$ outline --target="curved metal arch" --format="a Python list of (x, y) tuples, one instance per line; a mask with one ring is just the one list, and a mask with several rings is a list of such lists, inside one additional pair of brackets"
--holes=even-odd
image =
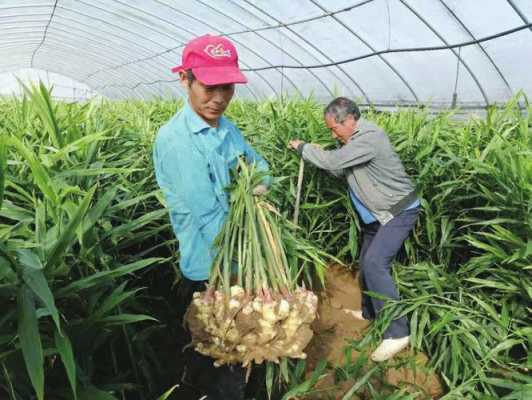
[[(40, 65), (35, 67), (35, 68), (57, 73), (67, 77), (71, 77), (70, 71), (72, 71), (71, 64), (63, 63), (58, 60), (54, 60), (51, 65), (57, 66), (59, 65), (65, 68), (60, 72), (53, 71), (49, 68), (43, 65), (48, 65), (49, 61), (50, 60), (46, 59), (42, 62), (43, 66), (41, 67)], [(0, 69), (1, 73), (8, 72), (13, 69), (30, 68), (29, 62), (31, 59), (31, 50), (29, 50), (25, 56), (23, 53), (20, 53), (22, 56), (19, 63), (13, 64), (8, 65), (14, 67), (6, 69), (4, 65), (0, 64)], [(61, 52), (66, 52), (66, 50), (57, 48), (53, 50)], [(28, 61), (28, 65), (22, 65), (24, 61)], [(78, 81), (84, 84), (90, 87), (90, 85), (85, 82)], [(28, 46), (28, 49), (33, 49), (33, 46)], [(0, 45), (0, 51), (2, 48)], [(20, 49), (20, 46), (16, 47)]]
[[(96, 87), (93, 89), (99, 89), (104, 90), (108, 88), (113, 88), (118, 87), (125, 88), (129, 90), (134, 90), (140, 86), (149, 86), (161, 83), (167, 83), (178, 82), (178, 79), (166, 80), (161, 79), (156, 81), (148, 82), (139, 82), (134, 85), (135, 86), (130, 86), (118, 84), (103, 85), (103, 86)], [(255, 92), (250, 89), (249, 85), (245, 85), (244, 88), (250, 92), (253, 98), (254, 98), (258, 101), (259, 99)]]
[[(86, 17), (91, 17), (87, 15), (76, 10), (69, 9), (63, 7), (63, 9), (67, 10), (70, 12), (76, 13), (76, 14), (85, 16)], [(107, 11), (100, 8), (91, 5), (87, 5), (89, 6), (98, 9), (98, 10), (107, 12), (116, 16), (118, 14), (111, 12)], [(260, 74), (256, 74), (259, 76), (271, 87), (267, 81)], [(88, 78), (86, 77), (82, 80), (85, 84)], [(98, 20), (100, 21), (107, 24), (107, 22), (103, 20), (99, 19)], [(117, 28), (127, 31), (128, 33), (129, 31), (124, 29), (120, 27)], [(103, 87), (110, 87), (110, 85), (103, 85), (105, 86), (100, 86)], [(254, 92), (253, 95), (256, 99), (257, 97), (255, 93)], [(273, 87), (272, 89), (275, 94), (275, 90)], [(154, 42), (151, 39), (150, 42)], [(248, 89), (251, 91), (250, 87)]]
[[(309, 18), (290, 22), (290, 23), (274, 25), (270, 25), (263, 27), (254, 29), (225, 33), (225, 36), (229, 36), (237, 34), (274, 29), (302, 23), (310, 21), (324, 17), (320, 16), (317, 17)], [(117, 66), (117, 68), (132, 63), (141, 62), (147, 59), (155, 58), (159, 56), (179, 49), (185, 46), (182, 44), (166, 50), (161, 52), (155, 53), (145, 58), (141, 58), (133, 60), (127, 63)], [(353, 9), (374, 1), (375, 0), (364, 0), (359, 3), (331, 13), (332, 14), (337, 14), (343, 12), (351, 11)]]
[[(161, 19), (161, 18), (146, 11), (138, 8), (129, 6), (129, 7), (134, 9), (149, 16), (157, 18), (175, 27), (176, 28), (188, 33), (190, 35), (196, 35), (196, 33), (183, 28), (165, 19)], [(179, 14), (184, 15), (188, 17), (206, 25), (213, 29), (217, 29), (217, 28), (202, 21), (199, 19), (181, 11), (174, 8), (174, 7), (166, 5), (166, 6), (174, 11)], [(259, 58), (263, 60), (267, 64), (272, 65), (269, 61), (264, 58), (252, 49), (242, 44), (240, 44), (244, 47)], [(277, 92), (273, 86), (269, 81), (260, 74), (256, 74), (269, 86), (273, 93), (277, 96)], [(111, 0), (122, 5), (126, 5), (122, 1), (118, 0)], [(294, 85), (292, 81), (291, 84), (298, 90), (296, 85)]]
[[(177, 79), (168, 80), (160, 79), (155, 81), (149, 82), (139, 82), (132, 86), (117, 84), (111, 84), (93, 87), (95, 91), (96, 90), (105, 90), (108, 88), (125, 88), (129, 90), (134, 90), (140, 86), (149, 86), (154, 85), (160, 83), (171, 83), (180, 81)], [(248, 86), (250, 85), (245, 85), (244, 88), (249, 91), (253, 98), (254, 98), (258, 101), (259, 99), (255, 92)], [(114, 72), (111, 73), (114, 74)], [(81, 82), (84, 83), (86, 82)]]
[[(174, 51), (185, 46), (183, 45), (185, 44), (166, 50), (163, 52), (156, 53), (146, 57), (132, 60), (118, 65), (114, 66), (113, 69), (117, 69), (134, 64), (147, 61), (156, 58)], [(93, 75), (95, 74), (104, 71), (103, 69), (101, 70), (94, 71), (94, 73), (89, 75)]]
[[(161, 36), (165, 36), (169, 39), (175, 41), (175, 37), (154, 28), (154, 27), (147, 24), (143, 22), (140, 22), (129, 17), (118, 13), (114, 11), (103, 8), (99, 5), (93, 4), (84, 0), (77, 0), (77, 3), (81, 3), (88, 7), (93, 8), (105, 14), (105, 13), (110, 14), (117, 17), (122, 20), (127, 20), (136, 25), (140, 25), (161, 35)], [(124, 4), (119, 1), (113, 0), (107, 0), (110, 1), (124, 5)], [(126, 5), (127, 7), (133, 9), (139, 9), (131, 5)], [(151, 42), (156, 44), (160, 47), (160, 44), (150, 39), (147, 39)], [(142, 38), (146, 39), (146, 37), (141, 35), (137, 34), (137, 36), (141, 36)], [(118, 25), (112, 25), (118, 27)], [(124, 30), (124, 28), (120, 28)], [(159, 17), (156, 18), (160, 19)]]
[[(101, 53), (94, 52), (95, 48), (89, 45), (86, 46), (82, 49), (77, 48), (75, 44), (62, 41), (62, 36), (58, 34), (53, 34), (55, 35), (49, 37), (51, 43), (50, 47), (55, 50), (66, 51), (76, 55), (81, 59), (86, 58), (90, 58), (96, 63), (105, 65), (102, 60)], [(44, 60), (48, 60), (45, 57)]]
[[(320, 19), (326, 16), (330, 16), (350, 11), (371, 2), (376, 0), (364, 0), (360, 2), (351, 6), (345, 7), (339, 10), (322, 15), (318, 16), (294, 21), (287, 23), (281, 23), (277, 25), (270, 25), (253, 29), (232, 32), (230, 33), (226, 33), (226, 35), (231, 35), (251, 32), (268, 30), (275, 29), (283, 27), (295, 25), (308, 22), (315, 20)], [(52, 5), (42, 5), (24, 5), (5, 7), (0, 7), (0, 9), (4, 8), (5, 9), (31, 8), (52, 7)], [(0, 15), (0, 19), (5, 18), (17, 17), (22, 16), (40, 16), (49, 17), (49, 13), (44, 14), (18, 14), (11, 16), (6, 16)], [(177, 46), (177, 47), (167, 50), (161, 53), (162, 54), (169, 51), (176, 50), (182, 46)]]
[[(81, 16), (94, 19), (99, 21), (107, 25), (111, 25), (106, 21), (87, 14), (81, 12), (77, 10), (65, 7), (61, 5), (58, 5), (58, 8), (62, 9), (77, 15), (81, 15)], [(129, 33), (133, 33), (128, 30), (121, 27), (116, 26), (112, 25), (119, 30), (122, 30)], [(57, 15), (57, 19), (58, 18), (66, 19), (72, 21), (72, 19), (61, 15)], [(86, 81), (85, 77), (84, 80), (79, 81), (84, 83), (91, 87), (93, 87)], [(76, 23), (90, 28), (90, 26), (76, 21)], [(110, 35), (117, 37), (117, 35), (111, 33)], [(147, 49), (143, 46), (136, 45), (145, 49)], [(151, 39), (150, 42), (155, 43)], [(118, 15), (115, 12), (114, 15)], [(127, 41), (133, 43), (135, 42)], [(101, 10), (103, 9), (98, 9)], [(139, 36), (141, 35), (136, 35)]]
[[(138, 84), (131, 86), (119, 84), (107, 84), (109, 85), (104, 85), (96, 88), (104, 90), (116, 88), (126, 89), (134, 92), (137, 90), (144, 90), (149, 92), (149, 88), (141, 89), (138, 88), (142, 85)], [(184, 91), (178, 83), (175, 87), (182, 98), (186, 95)], [(171, 83), (177, 83), (177, 80), (166, 81), (161, 79), (154, 81), (154, 83), (164, 83), (162, 82)], [(161, 96), (163, 95), (162, 91), (160, 87), (156, 87), (157, 92)], [(111, 74), (119, 76), (120, 75), (113, 71)], [(145, 86), (152, 86), (150, 85), (144, 85)]]
[[(50, 31), (49, 34), (53, 36), (56, 35), (62, 38), (64, 36), (56, 34), (55, 31), (58, 31), (66, 34), (65, 38), (69, 38), (73, 36), (76, 36), (88, 41), (89, 42), (95, 43), (102, 46), (101, 49), (109, 46), (98, 41), (80, 35), (76, 35), (75, 32), (67, 31), (60, 29), (56, 27), (53, 27), (54, 32)], [(38, 44), (42, 40), (34, 41), (36, 40), (26, 38), (25, 40), (21, 41), (9, 41), (4, 43), (25, 43), (31, 41), (31, 43)], [(33, 31), (28, 31), (24, 32), (19, 32), (18, 37), (20, 34), (25, 35), (29, 33), (33, 33)], [(114, 53), (130, 54), (124, 52), (120, 50), (116, 50)], [(9, 34), (1, 36), (2, 38), (9, 37), (15, 34)], [(0, 44), (3, 43), (0, 38)], [(109, 52), (110, 55), (114, 52)]]
[[(111, 84), (99, 86), (94, 87), (95, 90), (106, 90), (107, 88), (111, 88), (120, 87), (125, 88), (129, 90), (134, 90), (141, 85), (145, 86), (149, 86), (160, 83), (169, 83), (178, 82), (178, 79), (166, 80), (161, 79), (156, 81), (148, 82), (140, 82), (132, 86), (123, 85), (119, 84)], [(259, 99), (255, 92), (246, 84), (245, 89), (249, 91), (253, 98), (254, 98), (258, 101)], [(81, 82), (84, 83), (86, 82)]]
[[(283, 49), (279, 45), (258, 33), (252, 31), (249, 33), (254, 33), (260, 38), (290, 57), (293, 60), (301, 65), (304, 65), (298, 60), (289, 54), (285, 53)], [(198, 2), (208, 8), (226, 17), (248, 29), (251, 29), (241, 22), (222, 12), (214, 8), (200, 0), (195, 0)], [(333, 94), (327, 85), (323, 82), (321, 78), (311, 71), (308, 71), (332, 96)], [(285, 74), (282, 70), (274, 69), (278, 72), (290, 82), (293, 84), (289, 76)], [(297, 92), (302, 99), (303, 97), (301, 91), (295, 86)]]
[[(477, 45), (484, 54), (495, 69), (511, 95), (513, 92), (510, 85), (505, 77), (502, 72), (491, 57), (487, 52), (482, 44), (478, 43)], [(447, 4), (444, 0), (439, 0), (446, 9), (467, 33), (473, 40), (477, 40), (473, 34), (456, 14)]]
[[(378, 55), (379, 59), (381, 59), (403, 83), (410, 92), (414, 98), (416, 102), (419, 102), (419, 99), (416, 93), (403, 75), (382, 55)], [(335, 15), (330, 15), (336, 22), (340, 24), (372, 51), (375, 53), (376, 49), (360, 36), (349, 26), (342, 21)], [(323, 11), (328, 11), (320, 4), (314, 0), (309, 0)]]
[[(117, 92), (118, 91), (122, 93), (124, 97), (122, 98), (127, 98), (127, 92), (121, 88), (117, 88)], [(142, 99), (146, 99), (147, 98), (145, 94), (146, 93), (152, 94), (147, 90), (142, 90), (144, 91), (141, 91), (142, 96), (141, 97)], [(97, 93), (104, 95), (106, 94), (102, 91), (95, 89), (97, 88), (91, 87), (91, 91), (92, 90)], [(69, 64), (64, 64), (64, 63), (60, 65), (62, 66), (68, 71)], [(67, 74), (63, 74), (67, 76), (69, 75)], [(87, 84), (83, 82), (80, 83), (83, 83), (87, 85)], [(158, 88), (155, 89), (158, 90)], [(125, 92), (125, 96), (124, 94)]]
[[(138, 83), (132, 87), (126, 85), (116, 84), (111, 85), (103, 86), (104, 89), (108, 88), (113, 89), (121, 89), (119, 88), (130, 90), (128, 91), (133, 91), (137, 90), (139, 86), (149, 86), (154, 85), (158, 83), (165, 83), (165, 82), (169, 83), (174, 81), (165, 81), (161, 80), (159, 81), (149, 82), (145, 83), (141, 82)], [(180, 97), (184, 97), (186, 96), (182, 96)]]
[[(304, 37), (289, 27), (286, 27), (288, 30), (298, 37), (309, 46), (311, 47), (319, 53), (325, 58), (331, 62), (333, 62), (333, 60), (316, 46)], [(366, 93), (358, 83), (358, 82), (351, 77), (342, 67), (337, 65), (336, 67), (356, 86), (365, 98), (367, 102), (371, 101)], [(253, 4), (248, 0), (243, 0), (247, 3), (262, 13), (278, 23), (281, 22), (260, 8)], [(233, 0), (228, 0), (230, 1), (234, 4)]]
[[(469, 66), (453, 48), (448, 49), (453, 53), (464, 67), (469, 73), (475, 82), (479, 89), (486, 104), (489, 105), (489, 100), (483, 88), (478, 79)], [(400, 0), (401, 4), (402, 4), (411, 12), (428, 28), (447, 46), (449, 46), (449, 44), (441, 34), (418, 13), (404, 0)]]
[[(97, 32), (90, 32), (83, 29), (79, 29), (80, 26), (88, 29), (92, 28), (90, 25), (84, 24), (67, 17), (59, 15), (55, 17), (58, 19), (65, 20), (70, 22), (74, 22), (77, 26), (73, 28), (71, 25), (55, 20), (53, 25), (50, 29), (58, 29), (57, 26), (61, 26), (61, 29), (66, 28), (73, 29), (79, 32), (99, 38), (104, 39), (108, 39), (111, 37), (122, 40), (124, 38), (106, 31), (102, 31), (102, 35)], [(140, 53), (138, 47), (130, 46), (126, 44), (120, 44), (122, 54), (128, 52), (133, 52)], [(119, 45), (115, 42), (111, 42), (105, 47), (109, 47), (111, 45)], [(134, 42), (126, 42), (130, 43), (134, 44)]]
[[(108, 48), (111, 50), (111, 47), (107, 44), (91, 38), (88, 38), (84, 36), (79, 34), (79, 30), (75, 32), (66, 31), (58, 28), (54, 26), (49, 32), (49, 36), (55, 36), (62, 37), (62, 35), (56, 32), (63, 32), (68, 35), (81, 38), (85, 41), (90, 43), (94, 43), (94, 49), (96, 50)], [(123, 58), (127, 57), (130, 53), (120, 50), (112, 48), (113, 51), (98, 51), (98, 53), (105, 54), (108, 58), (107, 54), (115, 55), (117, 53), (121, 53)], [(142, 76), (142, 72), (139, 72), (139, 74), (135, 73), (138, 76)]]
[[(59, 23), (57, 22), (56, 20), (57, 18), (64, 19), (70, 21), (76, 22), (76, 24), (84, 26), (88, 28), (90, 28), (90, 26), (79, 22), (65, 16), (60, 15), (56, 15), (56, 19), (54, 19), (54, 23), (51, 29), (60, 30), (55, 27), (55, 25)], [(80, 14), (78, 11), (74, 10), (67, 9), (67, 11), (72, 12), (79, 15)], [(90, 87), (92, 87), (91, 83), (79, 81)], [(133, 71), (131, 72), (138, 77), (140, 77), (137, 72)], [(113, 34), (114, 33), (110, 33), (108, 34), (118, 38), (118, 36)], [(59, 24), (59, 25), (64, 26), (69, 27), (69, 26), (65, 24), (60, 23)], [(107, 52), (103, 52), (103, 54), (113, 54)], [(73, 32), (69, 32), (69, 34), (73, 35)], [(84, 14), (83, 13), (84, 16), (89, 17), (88, 15)], [(110, 74), (111, 76), (115, 74)], [(100, 57), (97, 58), (100, 59)]]
[[(60, 4), (56, 7), (58, 8), (67, 11), (80, 16), (86, 17), (89, 19), (96, 20), (110, 26), (112, 26), (117, 29), (125, 32), (132, 37), (136, 36), (148, 41), (155, 45), (160, 46), (160, 44), (135, 32), (116, 25), (112, 25), (107, 21), (100, 19), (93, 15), (89, 15), (75, 9), (68, 8)], [(84, 1), (78, 0), (80, 2), (98, 10), (110, 13), (116, 16), (123, 18), (124, 17), (119, 15), (83, 2)], [(136, 44), (133, 40), (128, 40), (128, 42), (133, 43), (137, 46), (146, 50), (151, 51), (143, 46)], [(90, 25), (86, 25), (84, 26), (91, 27)], [(64, 18), (63, 16), (59, 18)], [(124, 39), (123, 37), (120, 39)]]
[[(514, 4), (513, 0), (506, 0), (522, 20), (525, 24), (529, 24), (530, 22), (526, 17), (522, 11), (520, 10), (518, 6)], [(532, 31), (532, 27), (528, 28)]]
[[(72, 53), (78, 53), (78, 49), (59, 40), (57, 43), (55, 37), (50, 37), (48, 41), (52, 44), (46, 44), (56, 51), (60, 52), (65, 52), (65, 54), (72, 55)], [(87, 57), (87, 55), (92, 56), (94, 63), (101, 63), (101, 58), (99, 54), (93, 53), (84, 49), (83, 53), (79, 56), (82, 59)], [(89, 83), (79, 80), (78, 81), (92, 88), (97, 91), (95, 87), (94, 89)], [(137, 74), (136, 72), (131, 72), (135, 75), (140, 79), (142, 79), (142, 76)], [(69, 76), (69, 74), (63, 74), (64, 75)], [(66, 46), (69, 49), (65, 49)], [(48, 61), (46, 58), (46, 62)], [(54, 63), (56, 62), (54, 59)], [(72, 64), (68, 64), (69, 66)], [(68, 69), (72, 70), (71, 68)]]
[[(182, 31), (186, 32), (190, 35), (195, 35), (195, 33), (179, 26), (175, 24), (143, 10), (136, 7), (132, 7), (131, 5), (125, 5), (147, 15), (154, 17), (167, 23)], [(262, 74), (256, 73), (270, 88), (275, 95), (277, 95), (277, 92), (273, 86), (269, 81), (262, 76)], [(205, 22), (198, 19), (190, 16), (186, 14), (179, 10), (177, 10), (170, 6), (166, 6), (180, 14), (185, 15), (196, 20), (205, 24)], [(268, 61), (255, 52), (251, 48), (245, 47), (259, 58), (263, 59), (264, 62), (268, 63)], [(124, 3), (118, 0), (111, 0), (122, 5), (124, 5)], [(164, 34), (166, 36), (174, 40), (174, 38), (168, 35)], [(152, 28), (155, 32), (161, 32), (159, 31)]]
[[(55, 19), (59, 19), (74, 23), (76, 26), (74, 27), (69, 25), (62, 22), (54, 21), (54, 25), (58, 24), (62, 26), (79, 30), (78, 26), (84, 27), (88, 29), (93, 29), (92, 26), (78, 21), (63, 15), (57, 15)], [(140, 48), (149, 51), (150, 49), (143, 46), (137, 44), (131, 41), (126, 41), (127, 45), (122, 44), (121, 46), (137, 53), (143, 53), (137, 49)], [(107, 30), (99, 30), (104, 34), (116, 38), (123, 41), (123, 36), (120, 36)], [(81, 31), (98, 37), (105, 38), (105, 36), (97, 34), (97, 32), (88, 32), (84, 30), (80, 30)], [(91, 17), (89, 15), (80, 13), (80, 12), (73, 10), (67, 10), (70, 12), (87, 17)], [(129, 46), (130, 43), (133, 46)]]
[[(107, 42), (103, 42), (94, 38), (101, 38), (97, 35), (92, 35), (92, 37), (85, 36), (85, 31), (80, 30), (72, 31), (68, 31), (64, 29), (55, 26), (50, 29), (49, 34), (53, 35), (62, 36), (65, 34), (69, 37), (79, 38), (89, 43), (93, 44), (95, 49), (102, 49), (101, 54), (111, 59), (116, 57), (125, 58), (130, 54), (127, 50), (124, 50), (118, 47), (113, 47), (111, 43)], [(108, 49), (108, 51), (104, 50)]]
[[(167, 83), (178, 82), (180, 79), (175, 79), (167, 80), (163, 79), (159, 79), (151, 82), (139, 82), (132, 86), (125, 85), (121, 84), (112, 84), (93, 87), (93, 89), (98, 91), (103, 90), (110, 88), (124, 88), (128, 90), (136, 90), (140, 86), (149, 86), (161, 83)], [(259, 98), (253, 90), (248, 85), (243, 86), (251, 95), (258, 102)]]
[[(275, 94), (276, 93), (275, 89), (271, 86), (267, 80), (262, 77), (262, 75), (258, 74), (257, 74), (272, 90)], [(245, 86), (251, 94), (255, 99), (258, 99), (258, 97), (254, 91), (249, 86)], [(97, 71), (96, 72), (107, 70), (115, 70), (118, 68), (112, 68), (112, 67), (107, 69), (103, 68)], [(166, 82), (177, 81), (177, 79), (175, 79), (170, 81), (166, 80), (161, 80), (155, 82)], [(104, 88), (111, 87), (114, 85), (104, 85), (102, 86), (97, 87), (99, 88)], [(96, 73), (94, 73), (87, 75), (84, 79), (84, 81), (87, 81), (87, 77), (93, 76)], [(126, 87), (130, 88), (130, 87), (126, 85)], [(127, 63), (125, 64), (129, 64), (131, 63)]]
[(363, 0), (363, 1), (347, 7), (334, 11), (325, 13), (318, 16), (306, 18), (285, 23), (280, 22), (276, 25), (270, 25), (249, 30), (231, 32), (231, 34), (237, 34), (254, 32), (282, 28), (286, 28), (286, 27), (300, 24), (310, 22), (321, 19), (327, 17), (336, 15), (342, 13), (351, 11), (356, 8), (363, 6), (376, 0)]
[(258, 96), (250, 89), (250, 85), (246, 84), (247, 85), (243, 85), (242, 88), (248, 91), (255, 100), (255, 101), (259, 102), (260, 100)]
[[(132, 86), (117, 84), (106, 85), (99, 87), (100, 89), (115, 88), (124, 88), (130, 90), (136, 90), (138, 87), (143, 86), (150, 86), (163, 83), (164, 84), (172, 83), (174, 82), (178, 82), (178, 80), (177, 79), (169, 80), (160, 79), (155, 81), (147, 82), (139, 82)], [(254, 94), (252, 91), (248, 89), (253, 96)], [(257, 98), (256, 95), (255, 98)]]
[[(58, 29), (54, 26), (58, 24), (61, 26), (71, 28), (71, 26), (67, 24), (63, 24), (62, 22), (57, 22), (57, 18), (63, 19), (74, 22), (78, 25), (85, 27), (89, 29), (91, 28), (90, 25), (85, 24), (78, 22), (77, 22), (70, 18), (64, 16), (58, 15), (55, 20), (52, 29)], [(104, 37), (95, 33), (90, 33), (84, 30), (78, 28), (77, 30), (84, 33), (90, 34), (99, 38), (103, 38)], [(129, 49), (133, 49), (130, 51), (133, 51), (139, 53), (139, 51), (133, 47), (127, 46), (120, 46)], [(110, 36), (111, 36), (122, 39), (120, 37), (114, 34), (104, 31)], [(121, 52), (127, 54), (129, 55), (129, 53)], [(108, 54), (106, 51), (104, 54)], [(113, 50), (114, 52), (114, 47)], [(112, 51), (111, 54), (113, 53)]]
[(46, 39), (47, 32), (51, 22), (53, 19), (56, 9), (58, 1), (59, 0), (55, 0), (50, 17), (44, 29), (43, 35), (40, 43), (37, 47), (32, 53), (31, 62), (30, 66), (33, 68), (35, 55), (41, 48), (43, 44)]
[(253, 71), (275, 68), (306, 69), (320, 68), (353, 62), (363, 59), (373, 57), (380, 54), (402, 53), (409, 52), (424, 52), (446, 50), (465, 47), (506, 36), (520, 31), (532, 27), (532, 23), (522, 25), (514, 28), (474, 40), (446, 45), (411, 48), (397, 48), (385, 50), (381, 50), (373, 53), (368, 53), (347, 59), (341, 60), (335, 62), (301, 66), (287, 65), (276, 65), (272, 67), (263, 67), (253, 68)]
[[(247, 29), (249, 30), (239, 31), (240, 32), (225, 34), (228, 36), (244, 33), (253, 33), (283, 52), (284, 54), (284, 50), (278, 45), (260, 34), (255, 30)], [(298, 43), (294, 41), (289, 37), (288, 37), (279, 29), (279, 34), (299, 48), (309, 56), (313, 59), (318, 60), (315, 56), (310, 53), (303, 47)], [(320, 83), (333, 98), (334, 94), (332, 91), (323, 81), (319, 76), (312, 71), (307, 69), (306, 71), (316, 78)], [(231, 3), (240, 9), (249, 13), (249, 11), (244, 8), (239, 4), (233, 1), (229, 0)], [(289, 57), (296, 61), (300, 66), (304, 66), (302, 62), (289, 55)], [(331, 74), (339, 81), (343, 83), (334, 72), (331, 71)], [(262, 13), (275, 20), (275, 19), (270, 16), (263, 11), (259, 10)], [(247, 69), (247, 71), (254, 72), (258, 72), (254, 69)], [(255, 18), (260, 19), (265, 23), (264, 19), (254, 15)], [(282, 76), (289, 78), (284, 72), (281, 72)], [(286, 27), (288, 25), (281, 24), (277, 25)], [(348, 88), (348, 85), (343, 84)], [(277, 70), (279, 68), (274, 68)]]
[[(240, 41), (233, 39), (236, 43), (245, 48), (267, 64), (272, 66), (272, 63), (252, 49), (248, 46), (244, 44)], [(276, 69), (275, 70), (279, 73), (287, 79), (287, 80), (292, 86), (299, 95), (299, 96), (303, 97), (297, 85), (288, 77), (282, 74), (283, 73)], [(170, 6), (164, 5), (179, 13), (199, 22), (201, 21), (199, 19), (189, 14), (176, 9)], [(223, 15), (226, 15), (217, 10), (214, 8), (207, 5), (208, 8)], [(217, 28), (212, 25), (208, 25), (210, 28), (218, 30)], [(274, 89), (274, 93), (278, 96), (277, 92)], [(206, 5), (200, 1), (197, 1), (204, 5)], [(156, 0), (159, 4), (162, 2)], [(281, 95), (282, 97), (282, 92)]]
[[(64, 66), (68, 67), (69, 65), (59, 60), (55, 60), (53, 64), (54, 64), (51, 68), (41, 69), (42, 71), (46, 71), (54, 73), (69, 78), (78, 82), (80, 82), (78, 80), (71, 76), (69, 74), (55, 68), (55, 67), (60, 66)], [(13, 64), (13, 67), (3, 71), (3, 73), (12, 73), (16, 72), (16, 70), (21, 68), (21, 66), (17, 64)], [(93, 92), (97, 93), (99, 92), (95, 91), (91, 88)], [(0, 64), (0, 68), (2, 67)], [(39, 69), (41, 68), (36, 68)]]

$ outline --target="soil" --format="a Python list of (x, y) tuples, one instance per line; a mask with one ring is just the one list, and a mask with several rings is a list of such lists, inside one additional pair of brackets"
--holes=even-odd
[[(358, 320), (343, 310), (361, 310), (361, 293), (357, 274), (344, 266), (334, 265), (328, 268), (326, 276), (326, 289), (319, 294), (318, 318), (312, 323), (315, 334), (306, 350), (307, 356), (307, 367), (310, 375), (320, 360), (327, 360), (331, 368), (340, 368), (348, 364), (352, 365), (361, 354), (347, 347), (350, 341), (362, 338), (370, 322)], [(383, 370), (376, 379), (371, 381), (375, 388), (381, 388), (381, 392), (404, 387), (409, 392), (422, 392), (425, 399), (438, 398), (444, 394), (444, 390), (439, 378), (427, 365), (428, 359), (426, 355), (420, 352), (415, 353), (410, 350), (405, 350), (397, 355), (392, 362), (381, 364)], [(336, 374), (333, 369), (316, 385), (317, 394), (307, 399), (340, 399), (355, 384), (356, 380), (335, 379)], [(367, 361), (362, 374), (374, 366), (373, 362)], [(369, 398), (366, 394), (356, 392), (360, 399)], [(351, 359), (346, 361), (346, 355)], [(368, 354), (362, 355), (367, 358)]]

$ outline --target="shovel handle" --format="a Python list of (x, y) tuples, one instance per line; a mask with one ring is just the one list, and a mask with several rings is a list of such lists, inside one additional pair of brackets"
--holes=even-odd
[(303, 180), (304, 170), (304, 161), (302, 157), (300, 160), (299, 166), (298, 179), (297, 186), (296, 199), (294, 213), (293, 218), (293, 222), (296, 226), (298, 224), (299, 210), (301, 194)]

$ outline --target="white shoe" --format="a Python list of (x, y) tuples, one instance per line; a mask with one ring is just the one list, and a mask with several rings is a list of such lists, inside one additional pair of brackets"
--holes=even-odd
[(354, 317), (355, 319), (363, 321), (367, 321), (366, 320), (363, 316), (362, 310), (357, 310), (345, 309), (344, 307), (343, 311), (348, 314)]
[(393, 339), (393, 338), (388, 339), (384, 339), (381, 343), (371, 355), (371, 359), (375, 362), (380, 362), (385, 361), (393, 357), (402, 350), (406, 348), (409, 344), (409, 336), (405, 336), (407, 337)]

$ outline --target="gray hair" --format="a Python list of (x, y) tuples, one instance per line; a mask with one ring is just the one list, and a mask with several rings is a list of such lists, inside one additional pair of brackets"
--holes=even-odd
[(338, 97), (329, 103), (326, 107), (323, 115), (333, 117), (337, 123), (343, 123), (347, 119), (349, 115), (352, 115), (357, 122), (361, 116), (360, 111), (356, 103), (349, 99), (344, 97)]

